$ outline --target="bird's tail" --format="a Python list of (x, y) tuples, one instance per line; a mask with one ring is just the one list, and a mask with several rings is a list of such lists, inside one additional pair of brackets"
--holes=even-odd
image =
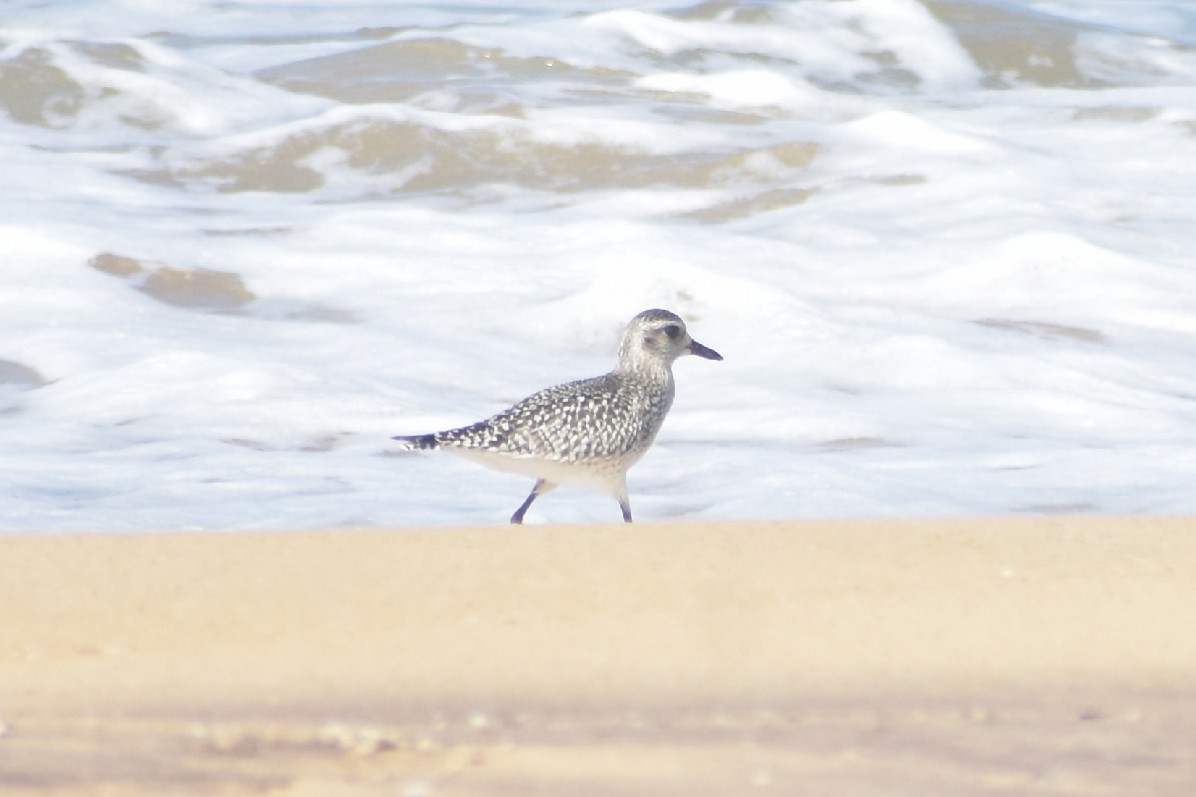
[(421, 450), (434, 449), (439, 447), (434, 434), (422, 434), (424, 435), (402, 436), (396, 436), (391, 439), (402, 442), (408, 450)]

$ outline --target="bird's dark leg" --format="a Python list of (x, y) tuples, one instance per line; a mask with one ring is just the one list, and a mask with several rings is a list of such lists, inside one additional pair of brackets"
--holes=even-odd
[(539, 479), (528, 496), (512, 516), (510, 520), (511, 524), (522, 524), (525, 513), (533, 502), (539, 495), (552, 489), (555, 485), (543, 479)]
[(618, 490), (615, 494), (622, 512), (624, 522), (629, 523), (633, 522), (631, 513), (628, 489), (627, 489), (625, 473), (618, 486)]

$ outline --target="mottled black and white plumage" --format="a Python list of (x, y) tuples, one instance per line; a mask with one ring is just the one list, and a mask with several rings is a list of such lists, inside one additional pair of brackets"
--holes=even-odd
[(673, 402), (675, 388), (671, 365), (680, 356), (692, 354), (711, 360), (722, 360), (721, 355), (691, 339), (681, 318), (672, 312), (653, 308), (633, 317), (624, 333), (615, 370), (603, 376), (566, 383), (536, 393), (491, 418), (465, 427), (430, 434), (394, 437), (414, 449), (442, 448), (497, 469), (537, 478), (532, 491), (510, 520), (518, 524), (535, 498), (561, 484), (586, 487), (609, 493), (619, 501), (625, 522), (632, 521), (626, 483), (626, 471), (647, 452)]

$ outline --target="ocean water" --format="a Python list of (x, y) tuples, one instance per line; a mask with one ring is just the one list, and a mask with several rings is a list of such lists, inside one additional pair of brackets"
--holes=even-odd
[[(1196, 512), (1196, 4), (1186, 0), (869, 0), (429, 3), (310, 0), (8, 0), (0, 15), (0, 529), (7, 531), (239, 529), (504, 522), (532, 485), (443, 454), (400, 452), (389, 436), (452, 427), (483, 418), (540, 387), (608, 371), (625, 321), (649, 306), (674, 309), (725, 362), (678, 361), (678, 398), (655, 447), (629, 475), (633, 508), (639, 520)], [(610, 498), (561, 489), (536, 502), (527, 522), (619, 521)]]

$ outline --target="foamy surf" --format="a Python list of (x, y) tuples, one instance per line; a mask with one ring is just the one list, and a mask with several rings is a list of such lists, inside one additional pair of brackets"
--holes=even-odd
[[(621, 324), (645, 307), (667, 307), (701, 323), (703, 338), (728, 358), (717, 371), (678, 366), (684, 389), (652, 452), (629, 475), (644, 519), (893, 516), (1067, 512), (1192, 512), (1195, 297), (1196, 13), (1180, 2), (851, 2), (797, 3), (510, 3), (454, 9), (410, 3), (12, 3), (0, 33), (0, 143), (4, 313), (0, 315), (0, 473), (7, 486), (0, 526), (7, 529), (160, 529), (495, 522), (524, 485), (459, 462), (420, 463), (393, 450), (390, 435), (482, 418), (539, 386), (606, 371)], [(537, 505), (538, 520), (573, 521), (606, 516), (601, 496)]]

